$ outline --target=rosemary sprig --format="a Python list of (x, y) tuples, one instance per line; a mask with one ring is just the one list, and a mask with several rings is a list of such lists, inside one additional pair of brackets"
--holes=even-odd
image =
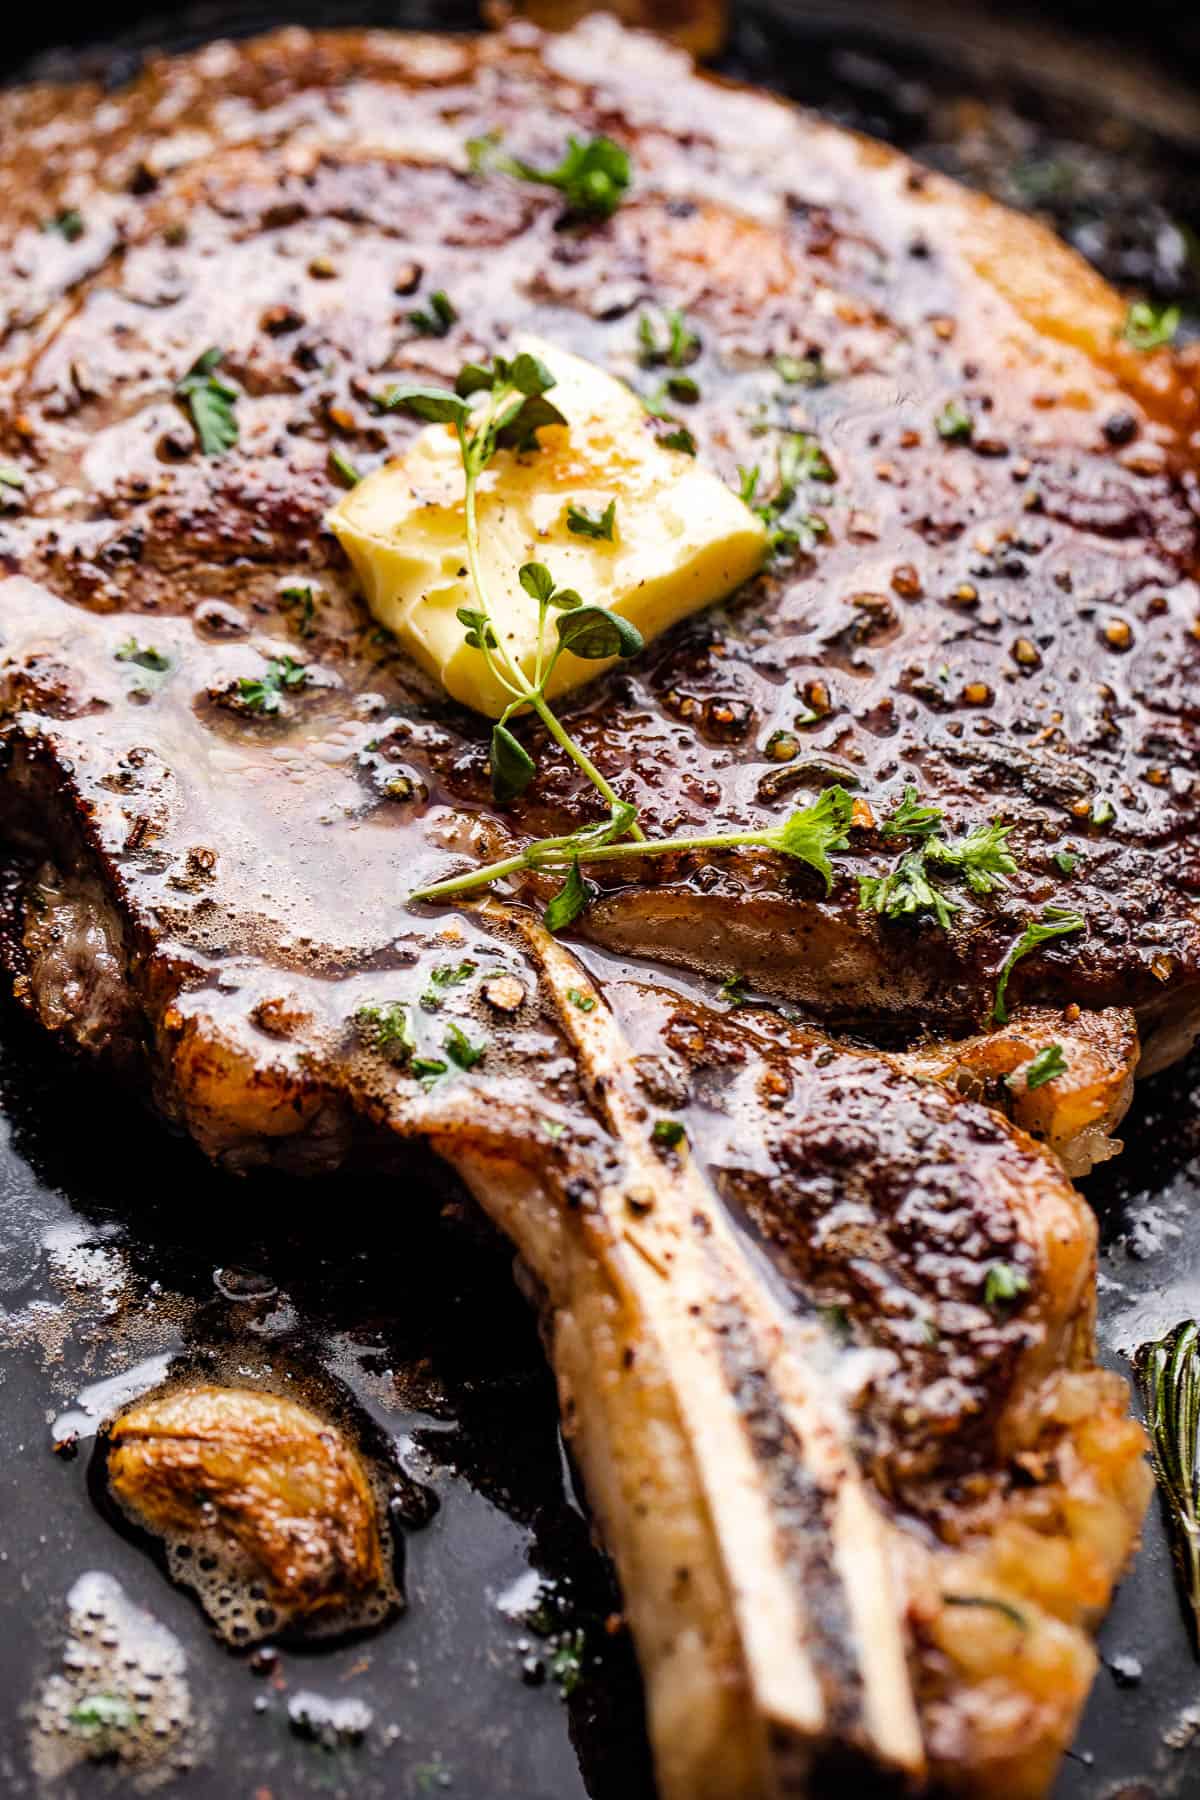
[(1154, 1468), (1167, 1514), (1180, 1582), (1189, 1613), (1194, 1646), (1200, 1653), (1200, 1326), (1194, 1320), (1181, 1323), (1159, 1340), (1143, 1345), (1134, 1357), (1145, 1407)]

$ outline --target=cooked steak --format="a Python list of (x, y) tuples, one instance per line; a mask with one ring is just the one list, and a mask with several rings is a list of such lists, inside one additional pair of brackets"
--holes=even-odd
[[(845, 1758), (978, 1794), (1040, 1793), (1070, 1735), (1095, 1662), (1086, 1638), (1135, 1537), (1148, 1481), (1122, 1385), (1091, 1364), (1092, 1221), (1054, 1158), (986, 1101), (1002, 1101), (1077, 1168), (1108, 1149), (1138, 1052), (1131, 1008), (1160, 1061), (1194, 1028), (1200, 973), (1192, 862), (1197, 517), (1186, 442), (1198, 409), (1184, 360), (1122, 345), (1116, 300), (1040, 231), (763, 97), (700, 81), (674, 56), (601, 24), (553, 41), (521, 28), (485, 42), (291, 34), (156, 65), (124, 95), (36, 89), (0, 96), (0, 430), (5, 830), (15, 858), (7, 946), (18, 992), (51, 1030), (122, 1065), (217, 1158), (316, 1169), (423, 1137), (447, 1158), (517, 1245), (542, 1302), (569, 1435), (623, 1584), (645, 1674), (660, 1787), (673, 1800), (738, 1800), (806, 1789)], [(367, 471), (412, 430), (374, 402), (399, 372), (443, 379), (524, 324), (638, 380), (636, 312), (642, 303), (685, 308), (702, 343), (689, 418), (703, 453), (733, 478), (786, 424), (822, 447), (812, 545), (572, 704), (572, 729), (653, 830), (763, 823), (834, 778), (862, 800), (831, 896), (762, 855), (653, 865), (606, 889), (569, 952), (509, 899), (454, 913), (404, 906), (411, 886), (505, 841), (593, 817), (593, 798), (553, 756), (515, 807), (491, 805), (485, 729), (423, 680), (364, 612), (322, 519), (337, 491), (329, 451)], [(908, 783), (963, 827), (1003, 818), (1021, 867), (1006, 889), (970, 898), (948, 925), (861, 912), (855, 876), (883, 872), (894, 852), (879, 826)], [(464, 141), (496, 129), (533, 161), (555, 158), (569, 129), (612, 132), (634, 151), (635, 193), (607, 224), (569, 225), (542, 187), (467, 172)], [(724, 1005), (683, 976), (629, 972), (597, 944), (751, 981), (864, 1033), (851, 1049), (772, 1009)], [(946, 1041), (988, 1021), (1000, 967), (1023, 923), (1047, 901), (1080, 907), (1089, 930), (1015, 964), (1005, 1035)], [(237, 444), (204, 456), (176, 385), (210, 348), (236, 396)], [(1030, 1089), (1019, 1068), (1057, 1042), (1068, 1074)], [(409, 316), (440, 289), (457, 317), (439, 337)]]

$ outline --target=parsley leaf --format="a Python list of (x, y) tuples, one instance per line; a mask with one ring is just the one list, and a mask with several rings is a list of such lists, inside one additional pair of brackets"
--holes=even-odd
[(676, 1149), (686, 1136), (686, 1129), (682, 1121), (666, 1118), (656, 1120), (651, 1132), (651, 1140), (657, 1146), (670, 1149)]
[(114, 1730), (130, 1730), (137, 1722), (137, 1712), (132, 1702), (121, 1696), (101, 1692), (83, 1696), (71, 1710), (68, 1716), (71, 1723), (76, 1726), (87, 1736)]
[(143, 647), (132, 636), (121, 644), (114, 653), (116, 660), (133, 663), (145, 670), (156, 673), (164, 673), (171, 668), (170, 658), (151, 646)]
[(1068, 1066), (1060, 1043), (1044, 1045), (1031, 1059), (1024, 1063), (1007, 1078), (1007, 1084), (1011, 1087), (1019, 1086), (1023, 1075), (1025, 1087), (1032, 1091), (1067, 1072)]
[(1144, 300), (1137, 300), (1130, 304), (1121, 334), (1123, 340), (1140, 353), (1148, 353), (1167, 346), (1174, 341), (1181, 319), (1181, 311), (1177, 305), (1160, 305)]
[(1068, 877), (1072, 874), (1080, 859), (1078, 853), (1069, 849), (1065, 849), (1055, 853), (1053, 859), (1059, 871), (1064, 877)]
[(717, 997), (733, 1008), (739, 1007), (748, 1003), (748, 997), (746, 993), (747, 979), (745, 975), (735, 972), (726, 979), (718, 990)]
[(942, 439), (949, 442), (970, 440), (974, 431), (974, 423), (970, 414), (961, 401), (951, 399), (936, 415), (934, 421), (936, 431)]
[(562, 886), (550, 901), (544, 914), (544, 922), (548, 930), (556, 932), (566, 928), (580, 915), (595, 896), (597, 890), (593, 884), (585, 880), (581, 873), (578, 857), (572, 863)]
[(84, 234), (85, 226), (83, 216), (78, 209), (68, 208), (49, 218), (42, 225), (43, 232), (58, 234), (68, 243), (75, 243)]
[(478, 965), (474, 960), (464, 959), (456, 964), (438, 964), (431, 972), (430, 980), (437, 986), (444, 987), (461, 985), (468, 981), (476, 971)]
[(568, 215), (599, 219), (609, 218), (618, 208), (632, 182), (632, 166), (628, 151), (603, 134), (586, 140), (570, 135), (559, 165), (544, 170), (500, 151), (500, 139), (494, 134), (468, 141), (467, 149), (471, 170), (476, 173), (500, 172), (519, 179), (556, 188), (563, 194)]
[(881, 835), (915, 838), (918, 845), (903, 852), (895, 866), (886, 875), (860, 877), (860, 909), (893, 919), (931, 911), (941, 929), (948, 929), (953, 915), (962, 905), (940, 886), (930, 868), (934, 864), (963, 877), (974, 894), (986, 894), (1005, 884), (1008, 876), (1016, 872), (1017, 863), (1006, 843), (1013, 827), (996, 822), (975, 828), (964, 837), (953, 841), (941, 835), (945, 817), (940, 808), (922, 802), (915, 786), (907, 785), (899, 802), (881, 828)]
[(1048, 905), (1043, 908), (1040, 920), (1030, 922), (1010, 949), (1002, 964), (993, 1005), (993, 1019), (1000, 1024), (1007, 1023), (1009, 1016), (1006, 1003), (1006, 992), (1012, 969), (1019, 960), (1049, 941), (1087, 929), (1085, 919), (1077, 912)]
[(610, 501), (600, 514), (594, 515), (573, 502), (567, 504), (567, 527), (571, 533), (597, 540), (612, 542), (614, 538), (616, 504), (615, 499)]
[(871, 911), (892, 920), (927, 910), (932, 911), (943, 931), (949, 929), (953, 913), (960, 910), (960, 905), (929, 880), (925, 865), (924, 849), (913, 849), (903, 853), (894, 868), (883, 876), (863, 876), (859, 878), (859, 903), (861, 911)]
[(1030, 1280), (1025, 1271), (1015, 1265), (999, 1261), (989, 1266), (984, 1287), (984, 1302), (990, 1307), (1014, 1301), (1030, 1289)]
[(825, 790), (814, 804), (792, 813), (777, 831), (767, 834), (765, 840), (771, 847), (808, 864), (823, 877), (827, 894), (831, 889), (833, 872), (829, 855), (847, 847), (847, 833), (853, 813), (853, 801), (849, 792), (838, 784)]
[(394, 1061), (407, 1062), (416, 1048), (408, 1008), (398, 1002), (389, 1002), (382, 1005), (368, 1004), (359, 1007), (353, 1016), (355, 1026), (361, 1038), (368, 1046)]
[(902, 798), (881, 828), (884, 836), (909, 836), (924, 837), (941, 830), (944, 822), (944, 815), (940, 809), (920, 801), (917, 788), (913, 785), (906, 785)]
[(409, 322), (418, 334), (440, 338), (446, 337), (458, 319), (457, 312), (444, 290), (438, 289), (430, 294), (427, 308), (410, 310)]
[(688, 323), (684, 313), (675, 307), (664, 310), (665, 337), (660, 334), (650, 313), (641, 313), (638, 323), (639, 360), (644, 367), (663, 365), (673, 369), (680, 369), (696, 359), (701, 349), (701, 339)]
[(486, 1041), (478, 1045), (474, 1045), (458, 1025), (450, 1024), (444, 1042), (444, 1049), (451, 1060), (456, 1066), (465, 1071), (472, 1069), (484, 1058), (487, 1046)]
[(819, 386), (827, 382), (828, 376), (820, 358), (799, 358), (789, 355), (779, 355), (774, 362), (774, 368), (779, 378), (790, 385)]
[(695, 437), (687, 427), (679, 426), (661, 438), (662, 445), (667, 448), (676, 450), (693, 457), (697, 455), (697, 445)]
[(262, 678), (240, 678), (236, 695), (246, 711), (270, 715), (280, 712), (281, 698), (286, 691), (299, 689), (305, 685), (309, 676), (308, 668), (288, 655), (282, 658), (269, 660)]
[(536, 773), (536, 764), (524, 746), (505, 725), (498, 723), (493, 727), (491, 742), (491, 776), (493, 797), (499, 805), (506, 805), (521, 794), (529, 785)]
[(298, 635), (303, 638), (309, 637), (315, 629), (315, 615), (316, 605), (313, 587), (308, 584), (289, 584), (280, 588), (278, 594), (278, 605), (283, 611), (295, 611), (295, 627)]
[(329, 470), (348, 488), (353, 488), (361, 481), (362, 476), (348, 456), (336, 445), (331, 445), (328, 454)]
[(237, 444), (240, 432), (233, 407), (239, 397), (238, 390), (219, 380), (215, 372), (224, 354), (218, 347), (212, 347), (202, 354), (176, 385), (175, 394), (189, 409), (203, 455), (220, 456)]
[(567, 996), (576, 1009), (587, 1014), (596, 1008), (596, 998), (574, 987), (567, 989)]

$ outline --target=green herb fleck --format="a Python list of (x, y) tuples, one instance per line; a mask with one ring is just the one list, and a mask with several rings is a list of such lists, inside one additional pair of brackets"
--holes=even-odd
[(982, 1608), (994, 1611), (1008, 1619), (1023, 1631), (1027, 1629), (1027, 1619), (1015, 1606), (994, 1596), (950, 1593), (942, 1593), (943, 1604), (948, 1606)]
[(69, 208), (61, 211), (43, 223), (42, 230), (47, 233), (57, 234), (69, 243), (75, 243), (84, 233), (86, 224), (79, 209)]
[(328, 454), (328, 461), (330, 470), (346, 488), (353, 488), (361, 481), (362, 476), (348, 456), (336, 445), (331, 445)]
[(774, 360), (774, 368), (781, 380), (791, 385), (814, 386), (824, 385), (829, 378), (820, 358), (799, 358), (789, 355), (781, 355)]
[(1085, 930), (1086, 920), (1077, 912), (1052, 906), (1045, 906), (1039, 920), (1028, 923), (1007, 954), (1001, 968), (993, 1006), (993, 1017), (996, 1022), (1003, 1024), (1008, 1022), (1006, 995), (1009, 978), (1013, 968), (1018, 961), (1044, 944), (1057, 938)]
[(589, 1013), (595, 1009), (596, 1005), (595, 997), (586, 993), (575, 987), (567, 989), (567, 996), (571, 1003), (580, 1011), (584, 1013)]
[(651, 1132), (651, 1140), (656, 1146), (671, 1149), (676, 1149), (686, 1136), (686, 1129), (682, 1121), (666, 1118), (659, 1118), (655, 1122)]
[(477, 1045), (473, 1044), (458, 1025), (452, 1024), (448, 1026), (443, 1046), (451, 1061), (459, 1068), (465, 1071), (474, 1068), (485, 1056), (487, 1045), (485, 1041)]
[(663, 313), (664, 330), (661, 334), (652, 316), (646, 312), (640, 315), (638, 323), (639, 359), (644, 367), (663, 365), (675, 369), (683, 368), (700, 354), (701, 340), (689, 324), (682, 310), (671, 308)]
[(1033, 1090), (1066, 1073), (1068, 1066), (1061, 1045), (1055, 1043), (1045, 1046), (1032, 1058), (1010, 1074), (1007, 1080), (1009, 1087), (1020, 1087), (1022, 1075), (1027, 1089)]
[(0, 509), (18, 509), (23, 501), (26, 478), (22, 470), (14, 465), (0, 465)]
[(457, 312), (444, 290), (438, 289), (430, 294), (427, 308), (410, 310), (409, 322), (418, 334), (440, 338), (446, 337), (458, 319)]
[(936, 431), (942, 439), (950, 442), (957, 441), (969, 441), (973, 435), (974, 425), (971, 415), (963, 404), (957, 400), (951, 400), (936, 414), (934, 422)]
[(1072, 874), (1080, 859), (1078, 852), (1067, 849), (1056, 852), (1053, 859), (1060, 872), (1064, 877), (1068, 877)]
[(570, 135), (560, 163), (552, 168), (539, 168), (503, 152), (497, 135), (491, 134), (468, 141), (467, 149), (471, 170), (476, 173), (503, 173), (517, 179), (554, 187), (562, 193), (569, 217), (607, 219), (617, 210), (630, 186), (633, 168), (627, 151), (605, 135), (585, 140)]
[(1181, 311), (1178, 305), (1161, 305), (1145, 300), (1136, 300), (1129, 305), (1121, 335), (1126, 342), (1139, 353), (1147, 353), (1170, 345), (1174, 340), (1181, 321)]
[(409, 1065), (410, 1073), (428, 1088), (448, 1071), (448, 1064), (440, 1059), (424, 1057), (413, 1057)]
[(118, 647), (114, 654), (117, 661), (130, 662), (145, 670), (155, 673), (164, 673), (171, 668), (170, 658), (152, 646), (141, 646), (136, 639), (131, 636)]
[(596, 888), (582, 877), (577, 857), (571, 864), (565, 880), (559, 890), (551, 899), (544, 914), (544, 924), (552, 932), (563, 930), (576, 920), (595, 896)]
[(922, 802), (915, 786), (907, 785), (901, 799), (881, 828), (881, 835), (917, 838), (917, 846), (904, 851), (887, 875), (860, 877), (860, 908), (892, 920), (931, 911), (941, 929), (948, 929), (954, 913), (961, 910), (961, 903), (945, 890), (936, 875), (939, 869), (962, 877), (975, 894), (986, 894), (1003, 885), (1018, 867), (1006, 842), (1012, 828), (996, 822), (972, 829), (966, 836), (953, 841), (942, 835), (944, 816), (940, 809)]
[(278, 604), (282, 610), (294, 613), (295, 629), (301, 638), (308, 638), (315, 629), (316, 602), (313, 587), (308, 584), (289, 584), (279, 589)]
[(581, 1627), (572, 1632), (564, 1633), (553, 1653), (549, 1664), (551, 1677), (558, 1685), (565, 1699), (575, 1692), (583, 1678), (583, 1662), (586, 1646), (585, 1632)]
[(676, 450), (693, 457), (697, 455), (697, 443), (695, 437), (687, 427), (679, 426), (664, 436), (661, 440), (664, 447)]
[(1099, 797), (1093, 803), (1090, 814), (1090, 823), (1099, 828), (1107, 827), (1115, 819), (1116, 811), (1112, 802), (1107, 797)]
[(235, 446), (240, 435), (234, 408), (239, 396), (238, 390), (221, 381), (215, 373), (225, 354), (218, 348), (213, 346), (202, 354), (176, 385), (175, 396), (185, 404), (191, 416), (203, 455), (220, 456)]
[(308, 667), (287, 656), (268, 661), (263, 677), (257, 678), (241, 677), (237, 685), (237, 698), (246, 711), (264, 715), (274, 715), (280, 711), (282, 697), (286, 692), (298, 690), (305, 685), (309, 677)]
[(478, 966), (474, 960), (465, 959), (455, 964), (438, 964), (431, 972), (430, 980), (437, 986), (443, 988), (462, 985), (469, 981), (476, 971)]
[(88, 1736), (109, 1731), (130, 1730), (137, 1722), (136, 1709), (127, 1698), (102, 1692), (84, 1696), (71, 1710), (68, 1716), (71, 1723)]
[(383, 1004), (366, 1004), (358, 1008), (353, 1016), (354, 1023), (359, 1035), (368, 1047), (396, 1061), (408, 1061), (415, 1047), (415, 1041), (408, 1009), (400, 1002), (388, 1002)]
[(1015, 1265), (1003, 1262), (995, 1262), (989, 1267), (984, 1287), (984, 1303), (991, 1307), (1013, 1302), (1029, 1290), (1031, 1283), (1025, 1271)]
[(735, 972), (725, 979), (718, 991), (717, 996), (733, 1009), (749, 1003), (746, 991), (747, 979), (743, 974)]
[(567, 528), (573, 534), (597, 540), (612, 542), (614, 538), (616, 511), (616, 500), (611, 500), (601, 513), (594, 515), (572, 501), (567, 508)]

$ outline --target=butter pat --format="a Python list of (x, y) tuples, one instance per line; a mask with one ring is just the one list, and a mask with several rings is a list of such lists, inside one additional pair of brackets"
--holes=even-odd
[[(557, 585), (624, 616), (649, 640), (681, 618), (730, 593), (760, 568), (766, 550), (764, 525), (715, 473), (686, 454), (660, 445), (638, 397), (605, 370), (540, 340), (526, 337), (517, 347), (538, 355), (557, 380), (549, 396), (569, 423), (542, 428), (537, 452), (498, 451), (480, 479), (477, 494), (481, 568), (496, 631), (514, 663), (532, 679), (537, 651), (538, 604), (518, 584), (520, 566), (533, 560), (547, 565)], [(439, 424), (425, 427), (404, 455), (350, 489), (327, 521), (351, 560), (372, 612), (454, 699), (488, 716), (499, 717), (511, 697), (494, 678), (481, 651), (468, 647), (456, 609), (478, 605), (467, 571), (463, 471), (454, 428)], [(608, 665), (562, 653), (547, 691), (552, 697), (593, 678)], [(567, 527), (568, 502), (597, 518), (615, 501), (613, 542), (573, 534)], [(552, 610), (544, 628), (547, 652), (558, 642)]]

